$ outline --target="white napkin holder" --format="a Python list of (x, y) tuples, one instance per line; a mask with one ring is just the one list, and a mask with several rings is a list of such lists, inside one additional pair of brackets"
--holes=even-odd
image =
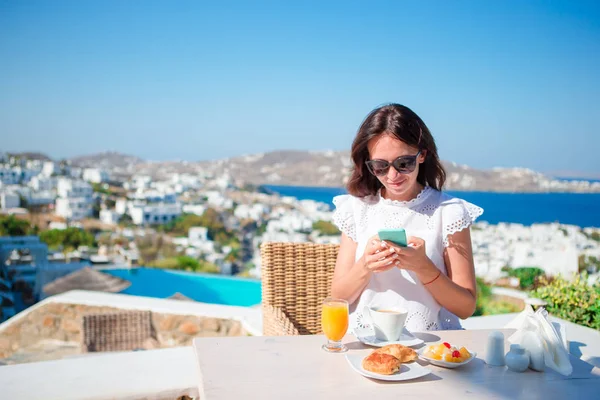
[[(532, 332), (539, 340), (543, 353), (543, 357), (545, 366), (565, 376), (571, 375), (573, 369), (569, 357), (565, 327), (561, 324), (551, 323), (548, 319), (548, 314), (546, 310), (541, 308), (534, 312), (531, 306), (527, 305), (524, 311), (519, 314), (515, 319), (504, 327), (509, 329), (512, 328), (518, 330), (506, 340), (510, 343), (519, 344), (525, 347), (532, 352), (540, 351), (540, 346), (532, 346), (531, 334), (526, 332)], [(540, 370), (538, 366), (535, 370)]]

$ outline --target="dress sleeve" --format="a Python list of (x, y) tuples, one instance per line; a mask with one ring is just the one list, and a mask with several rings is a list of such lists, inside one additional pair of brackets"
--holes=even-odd
[(357, 242), (356, 231), (356, 227), (353, 204), (354, 204), (354, 198), (350, 195), (340, 195), (333, 198), (333, 202), (336, 207), (333, 214), (333, 223), (345, 234), (354, 241)]
[(448, 247), (449, 244), (448, 237), (453, 234), (471, 226), (474, 221), (480, 216), (482, 215), (484, 210), (482, 208), (464, 200), (456, 198), (453, 198), (444, 203), (442, 210), (442, 218), (443, 230), (442, 234), (444, 247)]

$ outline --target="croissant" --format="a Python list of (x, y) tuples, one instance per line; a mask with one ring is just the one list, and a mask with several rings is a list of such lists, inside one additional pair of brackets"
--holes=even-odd
[(392, 345), (387, 345), (380, 348), (374, 351), (376, 353), (387, 354), (391, 355), (395, 357), (401, 361), (401, 363), (407, 363), (416, 360), (418, 356), (415, 350), (411, 348), (398, 344), (390, 344)]
[(399, 359), (391, 355), (383, 353), (373, 352), (365, 358), (362, 363), (362, 367), (366, 370), (372, 372), (385, 375), (390, 375), (395, 373), (399, 371), (401, 363)]

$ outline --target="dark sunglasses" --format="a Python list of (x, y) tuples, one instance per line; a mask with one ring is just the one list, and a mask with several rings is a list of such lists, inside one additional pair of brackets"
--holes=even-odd
[(387, 174), (391, 164), (399, 174), (407, 174), (411, 173), (415, 170), (417, 163), (417, 157), (421, 154), (420, 150), (416, 155), (412, 156), (401, 156), (396, 159), (391, 163), (385, 160), (375, 159), (366, 161), (365, 163), (367, 167), (372, 174), (376, 176), (381, 176)]

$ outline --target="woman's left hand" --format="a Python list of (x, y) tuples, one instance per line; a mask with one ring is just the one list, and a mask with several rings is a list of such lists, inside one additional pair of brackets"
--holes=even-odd
[(436, 276), (439, 271), (427, 255), (426, 252), (426, 244), (424, 240), (418, 237), (409, 236), (407, 240), (409, 246), (405, 247), (396, 246), (392, 244), (398, 256), (397, 268), (414, 271), (418, 276), (421, 281), (428, 281)]

